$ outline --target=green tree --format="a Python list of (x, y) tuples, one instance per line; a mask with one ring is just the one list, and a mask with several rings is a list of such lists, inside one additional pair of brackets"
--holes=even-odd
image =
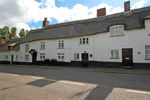
[(24, 29), (22, 28), (19, 33), (20, 38), (26, 37), (25, 36), (26, 34)]
[(17, 38), (16, 34), (17, 30), (17, 28), (16, 27), (12, 27), (11, 30), (11, 34), (14, 34), (14, 37)]
[(1, 33), (1, 37), (4, 38), (5, 41), (7, 41), (11, 35), (11, 33), (9, 31), (9, 27), (8, 26), (4, 26)]
[(27, 35), (29, 31), (27, 29), (26, 31), (26, 35)]

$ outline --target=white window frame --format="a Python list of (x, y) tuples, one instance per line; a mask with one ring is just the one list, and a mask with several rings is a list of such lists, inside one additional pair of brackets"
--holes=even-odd
[(45, 53), (40, 53), (40, 60), (45, 60), (46, 56), (45, 58)]
[(25, 52), (29, 52), (29, 44), (25, 44)]
[(29, 54), (25, 54), (25, 61), (29, 61)]
[(113, 36), (124, 35), (124, 26), (122, 25), (114, 25), (116, 26), (111, 26), (110, 29), (110, 36)]
[(8, 55), (5, 55), (5, 60), (8, 60)]
[(58, 40), (58, 48), (64, 48), (64, 40), (60, 40), (59, 42)]
[(80, 56), (79, 53), (74, 53), (74, 58), (75, 60), (79, 60), (80, 57), (78, 56)]
[(145, 59), (150, 59), (150, 45), (145, 45)]
[(60, 61), (64, 61), (65, 58), (65, 54), (63, 53), (58, 53), (58, 60)]
[(79, 44), (89, 44), (89, 38), (80, 38), (79, 40)]
[(18, 55), (16, 55), (16, 61), (18, 61)]
[(119, 59), (119, 50), (117, 49), (113, 49), (115, 50), (111, 50), (111, 58), (114, 58)]
[(43, 49), (44, 51), (45, 47), (45, 42), (41, 42), (41, 49)]

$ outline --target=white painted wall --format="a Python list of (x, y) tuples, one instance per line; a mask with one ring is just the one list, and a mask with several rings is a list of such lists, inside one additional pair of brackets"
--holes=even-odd
[[(25, 62), (25, 54), (29, 54), (29, 61), (26, 62), (32, 62), (32, 56), (28, 53), (25, 52), (25, 44), (29, 44), (29, 50), (33, 49), (37, 50), (38, 54), (37, 55), (37, 60), (40, 60), (40, 53), (45, 53), (46, 55), (45, 59), (46, 58), (52, 59), (53, 58), (58, 59), (58, 53), (64, 53), (65, 55), (65, 62), (69, 62), (72, 60), (74, 60), (74, 55), (75, 53), (79, 53), (80, 54), (80, 58), (79, 61), (81, 61), (81, 54), (85, 51), (88, 53), (93, 55), (93, 57), (91, 59), (89, 55), (89, 60), (102, 61), (118, 62), (122, 62), (122, 48), (133, 48), (133, 62), (148, 63), (150, 63), (150, 60), (145, 60), (145, 45), (150, 45), (150, 36), (148, 35), (150, 32), (150, 20), (146, 20), (145, 23), (145, 25), (146, 27), (142, 29), (137, 29), (125, 31), (124, 32), (125, 35), (123, 36), (110, 37), (109, 32), (107, 33), (100, 33), (95, 35), (79, 37), (62, 39), (44, 40), (39, 40), (37, 41), (20, 44), (20, 51), (16, 52), (12, 52), (12, 54), (17, 55), (18, 53), (18, 60), (21, 61)], [(110, 59), (111, 55), (111, 50), (113, 50), (114, 49), (119, 49), (119, 59)], [(83, 45), (79, 44), (79, 39), (82, 38), (86, 38), (88, 37), (89, 39), (89, 44), (85, 45)], [(58, 41), (60, 40), (64, 40), (64, 49), (58, 49)], [(2, 53), (0, 51), (0, 60), (3, 60), (4, 55), (9, 54), (8, 52)], [(41, 50), (40, 48), (41, 46), (41, 42), (45, 42), (45, 50)], [(138, 54), (138, 52), (141, 52), (141, 54)]]

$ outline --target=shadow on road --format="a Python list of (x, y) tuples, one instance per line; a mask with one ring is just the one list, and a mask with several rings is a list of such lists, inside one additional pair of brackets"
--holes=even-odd
[[(82, 72), (74, 71), (60, 70), (50, 69), (32, 68), (27, 68), (11, 67), (7, 67), (7, 65), (5, 66), (0, 66), (0, 72), (15, 74), (26, 75), (39, 76), (44, 77), (48, 79), (53, 79), (58, 81), (61, 80), (66, 80), (79, 82), (95, 84), (99, 84), (99, 86), (98, 86), (91, 91), (89, 95), (84, 99), (87, 100), (104, 100), (107, 96), (110, 92), (111, 94), (112, 89), (116, 87), (121, 88), (134, 89), (138, 90), (142, 90), (149, 91), (150, 89), (150, 84), (149, 75), (136, 75), (118, 74), (106, 74), (91, 72)], [(44, 80), (43, 80), (40, 79), (29, 83), (28, 84), (40, 87), (50, 84), (55, 82)], [(74, 96), (79, 96), (83, 94), (88, 91), (84, 91), (75, 95)], [(73, 98), (75, 97), (71, 97)], [(100, 87), (101, 86), (103, 87)]]

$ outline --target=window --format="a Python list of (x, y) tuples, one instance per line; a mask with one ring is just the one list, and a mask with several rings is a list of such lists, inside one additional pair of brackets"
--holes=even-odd
[(145, 59), (150, 59), (150, 45), (146, 45), (145, 48)]
[(63, 41), (59, 41), (58, 46), (60, 48), (64, 48), (64, 41), (62, 40)]
[(16, 55), (16, 62), (18, 59), (18, 55)]
[(110, 28), (110, 36), (125, 35), (124, 34), (124, 26), (114, 26)]
[(28, 61), (29, 59), (29, 55), (27, 54), (25, 54), (25, 61)]
[(111, 50), (111, 58), (119, 58), (119, 50)]
[(8, 60), (8, 55), (5, 55), (5, 60)]
[(88, 44), (89, 42), (88, 38), (80, 38), (80, 44)]
[(79, 54), (77, 53), (74, 54), (74, 59), (79, 59)]
[(45, 53), (40, 53), (40, 60), (44, 60), (45, 58)]
[(58, 53), (58, 60), (64, 60), (64, 53)]
[(25, 52), (29, 52), (29, 44), (25, 44)]
[(41, 49), (45, 49), (45, 42), (41, 42)]

